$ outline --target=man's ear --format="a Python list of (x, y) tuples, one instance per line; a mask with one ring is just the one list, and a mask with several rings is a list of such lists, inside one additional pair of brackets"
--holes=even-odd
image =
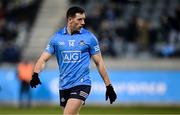
[(69, 16), (68, 21), (71, 22), (72, 20), (71, 16), (70, 18)]

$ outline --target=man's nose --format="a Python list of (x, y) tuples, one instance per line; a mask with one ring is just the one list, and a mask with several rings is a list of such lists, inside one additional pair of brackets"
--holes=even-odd
[(83, 21), (82, 19), (81, 24), (84, 25), (85, 23), (84, 19)]

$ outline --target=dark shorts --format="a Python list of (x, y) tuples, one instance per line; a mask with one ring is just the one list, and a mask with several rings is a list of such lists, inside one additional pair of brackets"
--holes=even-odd
[(87, 98), (90, 92), (91, 88), (91, 86), (87, 85), (79, 85), (74, 87), (73, 87), (69, 89), (61, 90), (59, 90), (60, 100), (60, 106), (65, 107), (68, 99), (70, 98), (74, 98), (79, 99), (85, 102), (85, 101)]

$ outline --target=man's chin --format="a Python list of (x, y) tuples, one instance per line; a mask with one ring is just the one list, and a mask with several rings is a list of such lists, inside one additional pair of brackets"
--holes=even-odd
[(78, 31), (80, 31), (82, 27), (83, 26), (79, 27)]
[(80, 27), (75, 30), (73, 31), (78, 31), (79, 32), (80, 31), (82, 27)]

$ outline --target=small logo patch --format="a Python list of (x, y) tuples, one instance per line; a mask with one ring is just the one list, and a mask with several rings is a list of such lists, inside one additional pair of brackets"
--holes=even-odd
[(85, 98), (87, 98), (88, 94), (86, 92), (82, 91), (81, 90), (79, 95)]
[(76, 92), (73, 92), (69, 94), (76, 95), (78, 94)]
[(81, 45), (85, 45), (85, 43), (82, 39), (79, 43)]
[(83, 78), (79, 81), (82, 82), (84, 81)]
[(65, 43), (63, 42), (58, 42), (59, 45), (65, 45)]
[(61, 98), (61, 102), (65, 102), (65, 99), (63, 98)]
[(97, 45), (93, 47), (95, 48), (94, 49), (96, 52), (100, 50), (99, 46)]

